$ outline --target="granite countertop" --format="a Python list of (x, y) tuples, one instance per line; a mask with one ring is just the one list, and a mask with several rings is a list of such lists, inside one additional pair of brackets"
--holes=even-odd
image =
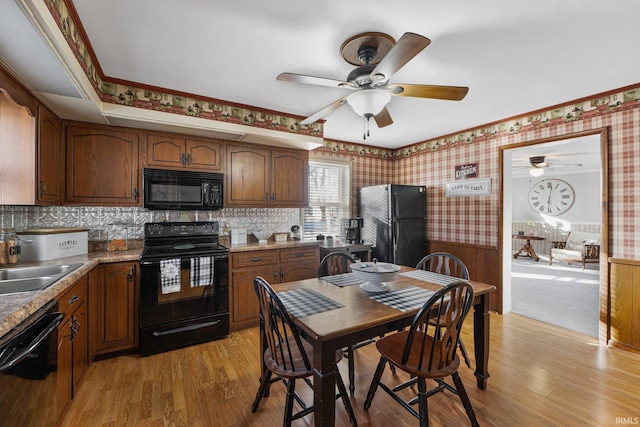
[(222, 237), (220, 239), (220, 243), (229, 249), (230, 253), (254, 251), (260, 250), (281, 249), (310, 246), (318, 246), (323, 241), (311, 241), (289, 240), (282, 242), (278, 242), (270, 240), (265, 244), (261, 244), (256, 241), (249, 241), (245, 244), (231, 244), (228, 238)]
[(43, 265), (56, 265), (82, 263), (83, 265), (62, 278), (44, 290), (0, 295), (0, 337), (9, 331), (49, 301), (53, 299), (83, 276), (92, 270), (97, 264), (106, 263), (139, 260), (141, 249), (119, 252), (91, 252), (87, 254), (40, 262), (22, 262), (10, 267), (23, 267)]

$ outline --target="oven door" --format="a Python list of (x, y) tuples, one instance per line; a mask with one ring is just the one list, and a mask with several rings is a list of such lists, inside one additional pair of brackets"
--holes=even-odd
[(181, 254), (174, 257), (166, 257), (141, 260), (140, 309), (140, 327), (146, 327), (225, 313), (229, 313), (228, 254), (205, 254), (191, 255)]

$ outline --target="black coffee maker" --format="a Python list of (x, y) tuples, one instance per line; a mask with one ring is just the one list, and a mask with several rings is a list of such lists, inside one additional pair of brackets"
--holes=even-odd
[(363, 219), (358, 217), (345, 219), (343, 221), (344, 238), (347, 243), (352, 244), (357, 244), (362, 243), (361, 234), (361, 229), (363, 226)]

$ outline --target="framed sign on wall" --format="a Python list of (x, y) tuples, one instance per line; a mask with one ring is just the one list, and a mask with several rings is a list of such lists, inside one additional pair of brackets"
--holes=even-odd
[(446, 197), (469, 196), (491, 195), (491, 178), (484, 178), (486, 179), (467, 180), (451, 182), (446, 182)]

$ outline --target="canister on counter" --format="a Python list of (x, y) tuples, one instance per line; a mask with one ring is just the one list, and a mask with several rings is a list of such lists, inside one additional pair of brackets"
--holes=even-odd
[(20, 240), (16, 234), (15, 229), (0, 229), (0, 265), (13, 264), (17, 264), (19, 260), (20, 250)]

